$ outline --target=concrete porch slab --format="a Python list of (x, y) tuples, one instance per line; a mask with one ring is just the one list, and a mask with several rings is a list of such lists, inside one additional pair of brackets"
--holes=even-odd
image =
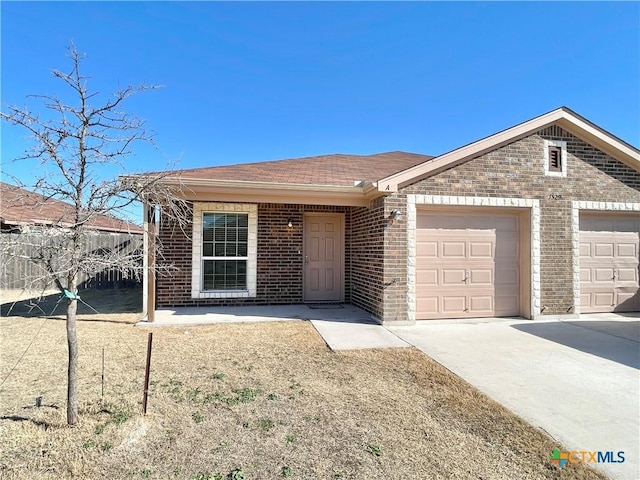
[(186, 307), (159, 309), (155, 311), (155, 318), (154, 322), (141, 321), (138, 325), (143, 326), (175, 326), (251, 322), (307, 320), (331, 320), (357, 323), (362, 322), (369, 323), (374, 322), (368, 313), (352, 305), (341, 305), (324, 308), (312, 308), (303, 304), (293, 305), (243, 306), (223, 307)]
[(309, 318), (304, 315), (312, 311), (303, 305), (286, 305), (284, 306), (258, 306), (236, 307), (182, 307), (161, 309), (155, 310), (155, 317), (153, 322), (149, 322), (145, 319), (137, 324), (137, 326), (152, 327), (191, 326), (225, 323), (250, 323), (276, 321), (282, 321), (305, 320)]
[(376, 348), (409, 347), (409, 344), (373, 320), (367, 312), (352, 305), (309, 306), (305, 305), (273, 305), (269, 306), (223, 307), (189, 307), (156, 310), (154, 322), (141, 321), (136, 325), (146, 327), (191, 326), (224, 323), (234, 323), (309, 320), (328, 346), (333, 350)]

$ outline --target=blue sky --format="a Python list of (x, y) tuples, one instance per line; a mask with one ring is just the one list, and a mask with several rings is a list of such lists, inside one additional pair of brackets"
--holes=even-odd
[[(24, 99), (29, 94), (57, 94), (65, 90), (49, 73), (51, 69), (68, 70), (65, 47), (71, 39), (79, 51), (87, 54), (83, 72), (92, 77), (88, 86), (106, 94), (121, 85), (142, 83), (161, 84), (164, 88), (139, 95), (124, 107), (145, 120), (163, 154), (143, 148), (125, 162), (131, 173), (164, 168), (168, 160), (186, 168), (336, 153), (366, 154), (396, 150), (436, 155), (565, 105), (638, 148), (640, 144), (640, 2), (523, 2), (398, 2), (394, 3), (336, 2), (233, 3), (205, 2), (1, 2), (1, 103), (36, 105)], [(33, 165), (8, 162), (29, 146), (23, 132), (2, 124), (2, 169), (27, 181), (33, 173)]]

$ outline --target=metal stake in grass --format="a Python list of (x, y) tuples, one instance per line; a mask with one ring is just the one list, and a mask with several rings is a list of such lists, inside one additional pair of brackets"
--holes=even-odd
[(145, 378), (143, 400), (143, 414), (146, 415), (147, 411), (147, 402), (149, 389), (150, 369), (152, 342), (153, 335), (150, 331), (148, 337), (147, 354), (146, 361)]
[(101, 396), (104, 397), (104, 382), (105, 362), (105, 350), (103, 346), (102, 351), (102, 365), (101, 384)]

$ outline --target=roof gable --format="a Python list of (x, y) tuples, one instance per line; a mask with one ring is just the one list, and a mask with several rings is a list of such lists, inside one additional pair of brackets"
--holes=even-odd
[(548, 126), (555, 124), (636, 170), (640, 172), (640, 151), (632, 146), (582, 117), (566, 107), (562, 107), (495, 134), (436, 157), (429, 161), (390, 175), (378, 181), (378, 190), (382, 192), (395, 192), (400, 188), (426, 177), (460, 164), (520, 139)]

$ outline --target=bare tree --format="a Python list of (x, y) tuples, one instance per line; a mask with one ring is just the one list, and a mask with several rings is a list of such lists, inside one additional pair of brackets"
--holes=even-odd
[[(28, 187), (39, 194), (39, 202), (62, 201), (68, 205), (66, 212), (46, 227), (46, 237), (32, 245), (33, 236), (24, 235), (22, 252), (30, 251), (29, 258), (40, 267), (42, 279), (53, 282), (67, 300), (66, 323), (68, 350), (67, 422), (71, 426), (78, 422), (78, 343), (76, 325), (78, 302), (78, 280), (81, 273), (92, 275), (104, 269), (116, 269), (131, 275), (140, 275), (143, 268), (140, 251), (93, 251), (85, 247), (98, 228), (98, 219), (114, 216), (139, 201), (162, 206), (163, 217), (173, 219), (179, 226), (187, 223), (183, 202), (174, 187), (165, 186), (162, 174), (130, 175), (104, 179), (104, 170), (114, 166), (122, 173), (124, 168), (123, 164), (138, 143), (154, 144), (152, 136), (148, 134), (143, 121), (123, 111), (122, 106), (130, 96), (158, 87), (150, 85), (126, 86), (102, 101), (98, 92), (87, 89), (87, 77), (82, 75), (80, 67), (84, 57), (71, 44), (67, 50), (72, 65), (69, 74), (55, 70), (51, 73), (71, 91), (71, 101), (63, 101), (61, 96), (33, 95), (40, 103), (40, 109), (36, 112), (10, 105), (0, 114), (1, 118), (28, 131), (33, 140), (32, 148), (17, 160), (36, 160), (41, 162), (40, 172)], [(158, 262), (148, 267), (162, 269), (172, 267)]]

